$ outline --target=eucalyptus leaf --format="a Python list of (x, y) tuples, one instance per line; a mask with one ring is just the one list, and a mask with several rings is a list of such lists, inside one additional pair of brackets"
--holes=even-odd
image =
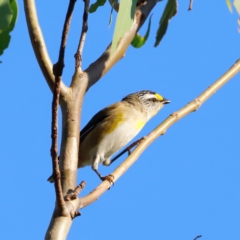
[(156, 40), (154, 45), (156, 48), (160, 42), (165, 34), (167, 30), (170, 19), (177, 13), (177, 0), (168, 0), (168, 1), (165, 8), (159, 23), (160, 25), (157, 31)]
[[(18, 8), (16, 0), (0, 0), (0, 27), (0, 55), (2, 55), (4, 50), (8, 47), (11, 38), (10, 33), (14, 28), (16, 21), (18, 13)], [(2, 23), (3, 15), (1, 14), (3, 14), (6, 8), (6, 1), (7, 1), (10, 7), (11, 13), (11, 17), (9, 17), (9, 12), (10, 14), (9, 8), (5, 13), (8, 15), (7, 20), (8, 18), (7, 23), (8, 21), (7, 27), (4, 22), (5, 21), (4, 19)], [(3, 10), (2, 8), (3, 6)], [(10, 19), (10, 23), (9, 21)]]
[(106, 1), (107, 0), (97, 0), (97, 2), (91, 5), (89, 9), (89, 13), (91, 13), (95, 12), (98, 8), (99, 7), (104, 5)]
[(13, 12), (11, 8), (10, 1), (8, 0), (0, 0), (0, 29), (2, 30), (8, 27), (11, 21), (13, 16)]
[(148, 27), (147, 30), (146, 34), (142, 37), (141, 35), (137, 33), (131, 43), (132, 46), (136, 48), (139, 48), (143, 46), (147, 40), (149, 36), (151, 26), (151, 22), (152, 14), (149, 19)]
[(110, 55), (113, 55), (116, 50), (118, 44), (121, 39), (124, 35), (126, 33), (131, 29), (133, 23), (136, 6), (137, 0), (120, 0), (120, 5), (115, 27), (114, 32), (111, 49), (111, 51)]

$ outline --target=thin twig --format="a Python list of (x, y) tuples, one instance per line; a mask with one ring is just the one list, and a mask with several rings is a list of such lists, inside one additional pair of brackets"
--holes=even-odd
[(188, 11), (192, 10), (193, 0), (190, 0), (189, 4)]
[[(234, 76), (240, 71), (240, 58), (228, 71), (199, 96), (180, 110), (172, 114), (165, 120), (147, 136), (141, 141), (141, 142), (128, 157), (123, 163), (122, 163), (110, 174), (114, 176), (114, 182), (124, 174), (133, 164), (138, 158), (145, 149), (155, 140), (160, 136), (164, 134), (168, 128), (185, 116), (192, 112), (196, 111), (201, 105), (203, 103), (215, 93), (219, 89), (225, 84)], [(85, 207), (98, 199), (104, 192), (108, 190), (109, 186), (108, 181), (103, 181), (99, 186), (86, 196), (79, 198), (79, 208)]]
[(60, 87), (62, 78), (62, 74), (64, 66), (64, 56), (67, 38), (68, 33), (72, 14), (76, 0), (70, 0), (63, 28), (61, 41), (59, 53), (58, 61), (53, 67), (53, 71), (55, 78), (55, 86), (53, 95), (52, 106), (52, 142), (51, 151), (53, 170), (53, 176), (55, 180), (54, 183), (56, 196), (56, 200), (60, 211), (60, 214), (63, 215), (66, 213), (66, 205), (64, 200), (62, 188), (61, 183), (61, 175), (59, 167), (58, 158), (58, 110), (60, 91)]
[(59, 56), (57, 64), (56, 69), (57, 72), (54, 72), (54, 75), (61, 76), (62, 76), (62, 74), (64, 66), (64, 58), (66, 45), (68, 33), (69, 32), (70, 24), (76, 0), (69, 0), (69, 4), (67, 12), (65, 19), (64, 25), (62, 33), (60, 48), (59, 52)]
[(86, 185), (86, 182), (82, 181), (72, 192), (67, 194), (65, 197), (65, 201), (69, 201), (77, 199), (78, 196)]
[(196, 236), (193, 240), (197, 240), (197, 239), (202, 237), (202, 235), (200, 235)]
[(86, 34), (88, 30), (88, 15), (89, 5), (90, 1), (88, 0), (83, 0), (84, 2), (83, 22), (82, 27), (81, 35), (80, 37), (77, 51), (75, 55), (75, 68), (81, 68), (82, 62), (82, 53), (84, 45), (85, 40), (86, 38)]
[(53, 95), (52, 106), (52, 136), (51, 134), (52, 140), (51, 152), (52, 160), (53, 172), (53, 176), (55, 180), (54, 183), (55, 187), (56, 199), (61, 213), (62, 215), (66, 207), (64, 202), (62, 189), (61, 184), (61, 178), (58, 161), (58, 110), (60, 90), (61, 77), (56, 77), (55, 80), (55, 87)]

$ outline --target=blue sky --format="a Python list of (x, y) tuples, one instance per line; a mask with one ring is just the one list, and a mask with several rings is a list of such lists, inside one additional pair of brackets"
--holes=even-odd
[[(211, 98), (196, 112), (189, 115), (170, 128), (165, 135), (156, 140), (122, 178), (96, 202), (81, 211), (82, 216), (75, 219), (67, 239), (83, 239), (87, 240), (104, 239), (126, 240), (151, 239), (171, 240), (176, 239), (190, 240), (202, 233), (202, 240), (210, 240), (240, 239), (239, 223), (240, 209), (239, 205), (240, 199), (240, 147), (239, 143), (240, 129), (239, 93), (240, 85), (240, 75), (238, 74)], [(171, 20), (167, 34), (157, 48), (153, 47), (159, 19), (166, 1), (162, 1), (153, 11), (152, 28), (148, 42), (142, 49), (129, 48), (125, 57), (119, 62), (95, 85), (87, 93), (83, 105), (82, 127), (100, 109), (119, 100), (130, 93), (146, 89), (155, 91), (172, 101), (145, 126), (138, 137), (146, 135), (173, 112), (179, 109), (195, 98), (225, 72), (239, 58), (240, 36), (237, 30), (237, 14), (229, 12), (225, 1), (194, 1), (193, 10), (188, 12), (188, 1), (179, 2), (178, 14)], [(18, 1), (19, 7), (19, 15), (9, 48), (5, 51), (0, 64), (2, 84), (0, 99), (2, 103), (0, 132), (1, 170), (0, 168), (2, 218), (0, 239), (43, 239), (54, 207), (54, 188), (46, 180), (51, 173), (50, 145), (51, 103), (52, 96), (45, 81), (35, 58), (28, 35), (22, 1)], [(89, 27), (83, 55), (83, 68), (85, 68), (101, 54), (111, 40), (114, 25), (108, 28), (110, 8), (107, 4), (94, 14), (89, 15)], [(37, 1), (39, 19), (51, 59), (56, 63), (63, 22), (67, 5), (53, 1)], [(71, 26), (66, 51), (64, 78), (65, 83), (69, 85), (74, 69), (74, 59), (81, 28), (83, 1), (77, 1)], [(89, 167), (78, 172), (78, 181), (84, 180), (88, 183), (81, 195), (87, 194), (99, 184), (99, 180)], [(107, 174), (117, 167), (117, 163), (110, 167), (100, 167), (100, 173)], [(146, 25), (140, 33), (145, 33)]]

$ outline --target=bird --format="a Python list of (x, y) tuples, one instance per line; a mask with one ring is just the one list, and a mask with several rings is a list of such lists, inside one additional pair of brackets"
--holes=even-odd
[[(113, 175), (102, 176), (98, 170), (98, 167), (101, 163), (106, 166), (110, 165), (112, 156), (131, 141), (140, 131), (149, 120), (166, 104), (171, 102), (157, 93), (149, 90), (143, 90), (128, 95), (120, 101), (109, 106), (97, 112), (87, 124), (80, 132), (80, 144), (78, 158), (78, 168), (81, 168), (90, 165), (102, 181), (107, 180), (112, 183), (113, 181)], [(47, 181), (53, 182), (54, 180), (52, 176)]]

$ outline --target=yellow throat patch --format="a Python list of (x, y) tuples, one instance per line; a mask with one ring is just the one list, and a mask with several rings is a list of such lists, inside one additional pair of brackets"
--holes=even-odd
[(135, 128), (139, 130), (142, 129), (146, 122), (141, 120), (136, 123)]

